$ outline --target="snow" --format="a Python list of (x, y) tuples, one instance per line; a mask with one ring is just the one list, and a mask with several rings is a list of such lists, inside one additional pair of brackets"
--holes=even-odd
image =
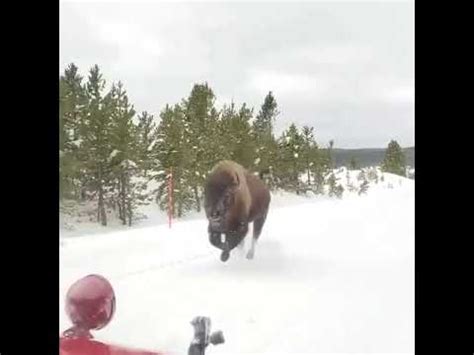
[(76, 147), (78, 148), (82, 145), (83, 141), (82, 139), (79, 139), (77, 140), (69, 142)]
[(120, 151), (116, 149), (115, 149), (110, 153), (109, 158), (109, 160), (113, 159)]
[(127, 159), (121, 162), (121, 166), (125, 168), (137, 168), (137, 167), (136, 163), (131, 160)]
[[(227, 264), (219, 261), (219, 251), (209, 244), (206, 231), (207, 225), (203, 212), (194, 214), (167, 227), (166, 213), (158, 212), (155, 204), (146, 206), (144, 211), (149, 218), (133, 228), (112, 229), (107, 233), (100, 227), (76, 230), (75, 239), (69, 230), (61, 229), (60, 252), (60, 329), (65, 330), (70, 324), (64, 312), (64, 300), (68, 287), (79, 278), (91, 273), (102, 274), (112, 282), (117, 298), (116, 314), (108, 327), (94, 333), (98, 340), (185, 355), (192, 337), (191, 319), (199, 314), (211, 317), (213, 329), (223, 331), (227, 343), (208, 349), (209, 354), (346, 353), (414, 353), (414, 180), (383, 173), (385, 182), (371, 183), (366, 196), (345, 192), (343, 199), (299, 196), (283, 192), (274, 192), (268, 218), (257, 246), (254, 260), (246, 260), (245, 254), (251, 244), (248, 237), (244, 250), (234, 249)], [(335, 175), (345, 184), (347, 171), (343, 169)], [(349, 171), (350, 178), (359, 186), (357, 179), (358, 171)]]

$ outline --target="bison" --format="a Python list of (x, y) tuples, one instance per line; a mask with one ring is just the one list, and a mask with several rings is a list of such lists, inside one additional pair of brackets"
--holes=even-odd
[(238, 245), (243, 245), (243, 241), (248, 232), (249, 223), (253, 222), (253, 235), (251, 247), (247, 255), (248, 260), (254, 257), (256, 243), (260, 235), (267, 216), (270, 202), (270, 191), (259, 178), (249, 172), (239, 164), (228, 160), (217, 163), (207, 178), (204, 189), (204, 204), (206, 216), (209, 222), (208, 229), (210, 243), (216, 247), (222, 250), (221, 259), (224, 263), (230, 257), (230, 251)]

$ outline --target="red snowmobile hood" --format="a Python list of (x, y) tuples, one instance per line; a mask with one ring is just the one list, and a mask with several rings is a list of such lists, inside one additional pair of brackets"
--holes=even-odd
[(60, 338), (60, 355), (165, 355), (161, 353), (137, 349), (134, 349), (113, 345), (106, 344), (86, 338)]

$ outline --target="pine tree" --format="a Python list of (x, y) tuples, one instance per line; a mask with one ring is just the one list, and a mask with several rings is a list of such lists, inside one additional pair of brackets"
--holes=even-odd
[(332, 152), (334, 145), (334, 141), (330, 140), (327, 148), (317, 150), (315, 156), (315, 163), (312, 170), (313, 170), (315, 185), (315, 193), (320, 194), (324, 193), (324, 185), (327, 184), (329, 185), (330, 183), (329, 179), (333, 173)]
[(105, 81), (100, 72), (99, 68), (96, 64), (90, 71), (86, 88), (86, 93), (87, 99), (86, 110), (87, 114), (84, 118), (81, 127), (81, 134), (84, 140), (83, 146), (85, 155), (84, 160), (85, 175), (89, 177), (88, 188), (93, 191), (97, 198), (97, 219), (103, 226), (107, 225), (107, 218), (105, 206), (105, 194), (107, 186), (110, 181), (110, 170), (108, 164), (108, 159), (111, 153), (110, 136), (110, 130), (111, 118), (110, 113), (106, 111), (107, 107), (104, 104), (103, 92), (105, 85)]
[(391, 140), (386, 150), (384, 159), (382, 163), (382, 171), (402, 176), (405, 176), (406, 165), (405, 164), (405, 157), (402, 150), (400, 146), (395, 140)]
[(247, 107), (246, 103), (243, 103), (234, 122), (233, 128), (236, 132), (235, 134), (237, 138), (237, 146), (234, 152), (234, 156), (235, 160), (245, 167), (250, 168), (254, 164), (255, 158), (255, 151), (256, 143), (253, 139), (252, 134), (252, 128), (250, 122), (252, 118), (253, 114), (253, 109)]
[(333, 168), (332, 152), (334, 147), (334, 140), (330, 140), (329, 143), (329, 145), (327, 151), (328, 156), (327, 158), (329, 165), (330, 168)]
[(76, 199), (88, 197), (97, 201), (97, 221), (106, 226), (110, 207), (119, 210), (118, 216), (124, 224), (130, 224), (137, 218), (136, 208), (150, 200), (150, 195), (147, 191), (147, 183), (143, 175), (152, 159), (152, 154), (147, 154), (145, 145), (151, 146), (154, 138), (152, 119), (146, 114), (139, 118), (137, 127), (133, 120), (134, 113), (133, 106), (129, 102), (122, 84), (114, 85), (108, 94), (104, 96), (105, 82), (97, 65), (91, 68), (85, 86), (75, 64), (70, 64), (60, 78), (60, 123), (59, 127), (60, 139), (60, 178), (61, 198), (66, 197)]
[(325, 180), (329, 172), (329, 160), (327, 159), (327, 155), (325, 151), (320, 149), (316, 146), (311, 149), (311, 171), (313, 175), (314, 188), (313, 191), (317, 194), (324, 194), (324, 190)]
[(252, 109), (247, 108), (245, 102), (241, 107), (238, 111), (237, 111), (233, 102), (229, 105), (225, 105), (221, 111), (219, 125), (219, 135), (215, 139), (221, 139), (221, 146), (219, 150), (222, 154), (219, 159), (229, 159), (237, 162), (247, 168), (251, 167), (255, 159), (255, 143), (252, 138), (250, 121), (253, 112)]
[(66, 197), (76, 199), (80, 197), (81, 143), (79, 132), (82, 118), (86, 101), (85, 92), (82, 82), (83, 78), (78, 73), (78, 69), (74, 64), (70, 64), (65, 70), (63, 75), (60, 78), (60, 99), (59, 103), (60, 115), (60, 136), (60, 197)]
[(366, 194), (369, 187), (369, 183), (368, 180), (364, 179), (361, 185), (360, 186), (358, 194), (360, 195), (362, 194)]
[(62, 79), (60, 82), (60, 121), (59, 147), (60, 163), (59, 169), (60, 173), (60, 196), (61, 200), (65, 196), (70, 196), (70, 194), (73, 189), (71, 185), (70, 177), (73, 173), (72, 157), (68, 149), (68, 144), (70, 141), (69, 131), (67, 125), (66, 115), (70, 109), (66, 94), (67, 90), (66, 85)]
[[(205, 178), (212, 168), (218, 161), (223, 159), (223, 153), (220, 149), (223, 144), (222, 139), (224, 138), (219, 136), (219, 123), (220, 115), (219, 111), (215, 108), (213, 104), (209, 114), (205, 136), (202, 143), (203, 157), (204, 161), (201, 170), (201, 176), (204, 180)], [(199, 192), (202, 194), (202, 191)]]
[(370, 181), (375, 181), (373, 182), (378, 183), (378, 177), (377, 170), (374, 168), (369, 168), (367, 172), (367, 179)]
[(219, 144), (215, 134), (218, 130), (218, 113), (214, 106), (215, 100), (215, 96), (212, 90), (207, 83), (203, 84), (195, 84), (188, 98), (182, 102), (182, 106), (184, 114), (184, 119), (187, 124), (186, 137), (187, 141), (189, 138), (188, 164), (186, 168), (190, 172), (187, 181), (190, 185), (194, 197), (196, 210), (199, 212), (201, 208), (201, 187), (203, 186), (206, 175), (211, 170), (213, 165), (219, 160), (218, 148)]
[(347, 170), (346, 175), (346, 184), (349, 192), (353, 192), (357, 190), (357, 189), (354, 185), (351, 178), (349, 170)]
[(301, 190), (299, 175), (306, 169), (306, 162), (305, 158), (302, 154), (304, 151), (304, 139), (299, 132), (295, 124), (291, 124), (289, 128), (283, 133), (279, 140), (279, 146), (278, 151), (279, 159), (276, 174), (281, 182), (280, 187), (293, 191), (299, 194)]
[(235, 154), (234, 152), (237, 148), (237, 141), (235, 136), (232, 131), (234, 130), (234, 122), (237, 115), (235, 104), (233, 101), (229, 104), (224, 104), (221, 110), (219, 115), (218, 130), (218, 134), (216, 139), (218, 139), (220, 144), (219, 149), (221, 151), (221, 155), (222, 159), (232, 160)]
[(302, 154), (302, 158), (304, 162), (307, 175), (307, 183), (309, 187), (311, 184), (311, 170), (312, 166), (317, 162), (314, 155), (314, 150), (317, 150), (317, 145), (314, 136), (314, 128), (307, 126), (303, 126), (301, 136), (302, 134), (303, 145)]
[(149, 170), (156, 167), (157, 160), (155, 155), (153, 153), (153, 147), (156, 141), (157, 137), (156, 132), (157, 128), (154, 119), (153, 115), (148, 114), (148, 112), (144, 111), (138, 117), (138, 127), (137, 125), (138, 142), (137, 163), (139, 167), (143, 172), (143, 175), (146, 177)]
[(183, 110), (178, 104), (171, 108), (168, 104), (160, 114), (161, 120), (157, 128), (157, 141), (153, 149), (158, 159), (161, 163), (163, 169), (154, 176), (159, 185), (157, 193), (157, 201), (161, 210), (168, 210), (168, 203), (169, 199), (168, 188), (168, 179), (171, 169), (173, 174), (173, 216), (181, 217), (187, 212), (191, 210), (195, 202), (190, 177), (193, 172), (187, 167), (191, 165), (190, 159), (194, 159), (194, 155), (188, 154), (189, 150), (193, 143), (190, 136), (190, 125), (185, 119)]
[(275, 99), (272, 92), (270, 91), (265, 98), (260, 110), (253, 124), (253, 129), (255, 133), (259, 136), (265, 136), (269, 137), (273, 136), (273, 128), (274, 122), (276, 118), (279, 113), (276, 100)]
[(118, 207), (119, 217), (123, 224), (131, 225), (132, 221), (135, 203), (132, 198), (137, 197), (137, 193), (132, 189), (136, 186), (133, 182), (134, 178), (138, 177), (139, 171), (136, 161), (139, 153), (139, 141), (138, 130), (133, 121), (135, 113), (133, 106), (129, 103), (127, 94), (123, 87), (123, 85), (120, 81), (117, 85), (113, 85), (112, 89), (106, 99), (108, 106), (108, 111), (111, 117), (110, 134), (110, 141), (112, 152), (109, 157), (108, 161), (112, 174), (112, 178), (116, 180), (115, 201)]
[(329, 179), (333, 171), (332, 170), (331, 152), (334, 142), (330, 141), (328, 148), (322, 149), (316, 146), (312, 150), (311, 156), (312, 158), (311, 171), (314, 177), (314, 189), (313, 189), (316, 194), (325, 194), (324, 186), (329, 183)]
[[(276, 100), (275, 99), (272, 92), (270, 91), (265, 98), (260, 110), (255, 119), (252, 125), (252, 129), (254, 136), (254, 140), (257, 144), (255, 149), (256, 157), (253, 166), (259, 172), (261, 177), (275, 169), (276, 163), (278, 160), (277, 154), (278, 146), (273, 134), (273, 128), (274, 122), (279, 113)], [(271, 189), (273, 186), (273, 181), (267, 181)]]
[(327, 181), (328, 185), (328, 195), (331, 197), (337, 196), (335, 197), (341, 198), (343, 194), (344, 190), (343, 186), (339, 184), (338, 185), (336, 177), (334, 173), (331, 173), (329, 176)]

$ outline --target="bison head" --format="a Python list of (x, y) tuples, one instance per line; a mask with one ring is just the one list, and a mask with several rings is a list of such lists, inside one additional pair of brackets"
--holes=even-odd
[(209, 220), (209, 232), (225, 233), (233, 229), (232, 215), (236, 200), (236, 194), (238, 191), (240, 184), (238, 175), (233, 172), (221, 171), (213, 174), (209, 177), (205, 187), (204, 193), (205, 197), (204, 205), (207, 219)]

